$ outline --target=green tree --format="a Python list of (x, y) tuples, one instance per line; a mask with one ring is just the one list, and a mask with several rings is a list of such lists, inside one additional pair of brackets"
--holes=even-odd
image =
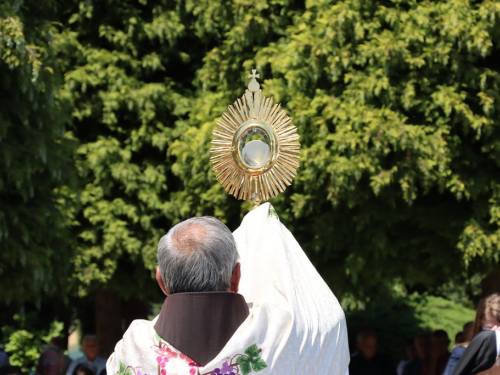
[(61, 82), (56, 59), (52, 47), (54, 32), (51, 13), (56, 7), (56, 1), (39, 2), (29, 1), (1, 2), (0, 7), (0, 126), (0, 280), (0, 294), (4, 303), (14, 300), (21, 301), (37, 298), (63, 289), (67, 283), (72, 250), (69, 244), (66, 223), (71, 220), (71, 210), (61, 213), (62, 208), (66, 206), (65, 194), (60, 193), (71, 179), (71, 139), (67, 136), (65, 125), (70, 118), (57, 94), (58, 87)]
[[(496, 263), (498, 255), (496, 246), (488, 246), (483, 230), (494, 236), (497, 229), (495, 197), (498, 184), (498, 164), (495, 147), (498, 137), (498, 86), (500, 76), (492, 63), (497, 59), (499, 3), (488, 1), (472, 3), (467, 1), (381, 2), (347, 1), (333, 5), (317, 2), (310, 2), (310, 16), (315, 22), (302, 30), (300, 24), (290, 31), (293, 36), (260, 53), (268, 61), (274, 75), (284, 77), (273, 82), (270, 91), (281, 92), (296, 116), (309, 119), (298, 127), (304, 129), (304, 168), (291, 199), (296, 217), (306, 219), (311, 217), (318, 229), (313, 238), (321, 264), (329, 265), (343, 258), (348, 289), (368, 296), (380, 289), (376, 282), (400, 277), (408, 284), (422, 282), (431, 286), (458, 274), (465, 264), (484, 255), (484, 265)], [(292, 51), (304, 51), (303, 59), (291, 57)], [(335, 280), (339, 273), (321, 269)], [(300, 88), (307, 95), (289, 95)], [(330, 244), (331, 252), (318, 252)], [(285, 91), (286, 84), (293, 89)]]
[(244, 91), (246, 72), (256, 66), (264, 77), (263, 92), (283, 103), (298, 127), (303, 146), (301, 168), (293, 186), (272, 202), (337, 294), (364, 299), (377, 298), (395, 279), (410, 287), (419, 283), (432, 288), (453, 277), (458, 279), (478, 271), (488, 271), (497, 261), (497, 184), (498, 70), (494, 63), (498, 55), (500, 7), (495, 1), (395, 1), (375, 2), (356, 0), (334, 1), (238, 1), (222, 4), (214, 1), (146, 2), (138, 4), (115, 2), (77, 2), (65, 8), (59, 46), (67, 62), (64, 89), (72, 101), (76, 136), (80, 143), (76, 159), (80, 175), (85, 182), (79, 226), (80, 246), (75, 261), (83, 292), (103, 284), (132, 296), (152, 279), (156, 242), (172, 223), (191, 215), (214, 214), (235, 228), (249, 207), (227, 196), (216, 181), (209, 162), (209, 143), (216, 118)]
[[(59, 9), (60, 31), (55, 41), (55, 47), (64, 70), (63, 96), (70, 99), (75, 137), (78, 143), (75, 159), (82, 188), (78, 193), (81, 204), (77, 209), (75, 228), (78, 240), (77, 253), (74, 258), (75, 274), (81, 296), (95, 292), (96, 304), (99, 308), (97, 327), (113, 327), (116, 335), (121, 333), (120, 319), (111, 320), (114, 314), (101, 312), (108, 306), (119, 304), (116, 293), (123, 304), (132, 299), (161, 299), (161, 293), (155, 285), (156, 249), (159, 238), (176, 222), (196, 214), (214, 214), (229, 223), (235, 228), (240, 218), (240, 203), (227, 196), (214, 181), (208, 162), (208, 152), (199, 158), (199, 152), (185, 156), (178, 141), (184, 135), (191, 135), (189, 147), (208, 149), (213, 118), (220, 114), (232, 96), (240, 90), (239, 84), (223, 88), (214, 106), (212, 93), (204, 104), (201, 93), (229, 76), (242, 83), (240, 62), (226, 60), (231, 64), (206, 79), (197, 79), (197, 73), (208, 53), (214, 53), (229, 35), (235, 47), (231, 54), (240, 56), (241, 60), (252, 58), (254, 46), (265, 46), (282, 35), (291, 21), (290, 6), (287, 1), (256, 1), (221, 2), (192, 0), (175, 2), (163, 0), (133, 2), (113, 1), (97, 2), (81, 1), (67, 2)], [(119, 336), (100, 346), (106, 351), (111, 350)], [(193, 126), (193, 118), (201, 120)], [(110, 321), (102, 322), (106, 315)]]
[[(141, 298), (148, 299), (152, 284), (152, 272), (156, 267), (156, 248), (158, 240), (174, 222), (196, 214), (213, 214), (225, 220), (241, 218), (239, 204), (222, 192), (209, 172), (208, 153), (197, 159), (200, 149), (190, 155), (180, 150), (179, 138), (190, 136), (190, 148), (208, 149), (213, 118), (221, 113), (230, 97), (240, 90), (239, 84), (222, 88), (222, 93), (216, 93), (217, 105), (211, 104), (215, 94), (210, 92), (204, 105), (202, 92), (230, 75), (243, 84), (240, 64), (227, 59), (232, 64), (204, 80), (195, 78), (208, 53), (215, 53), (224, 38), (231, 35), (235, 56), (252, 58), (254, 46), (265, 45), (281, 36), (291, 20), (283, 1), (222, 3), (210, 1), (150, 2), (80, 2), (71, 3), (61, 11), (63, 28), (57, 39), (57, 49), (65, 62), (64, 95), (71, 99), (74, 133), (79, 142), (75, 160), (84, 186), (81, 196), (82, 207), (78, 218), (79, 250), (75, 258), (76, 274), (81, 283), (81, 295), (101, 286), (116, 290), (124, 297), (135, 296), (141, 290)], [(201, 121), (191, 126), (193, 116)]]
[[(295, 14), (284, 36), (262, 48), (251, 43), (247, 48), (256, 55), (243, 60), (240, 53), (232, 53), (236, 40), (236, 27), (226, 34), (221, 46), (209, 52), (197, 74), (198, 82), (210, 82), (209, 77), (222, 77), (199, 91), (188, 122), (190, 126), (169, 149), (177, 158), (171, 170), (184, 181), (183, 196), (204, 196), (198, 192), (201, 178), (208, 186), (204, 191), (220, 192), (209, 169), (207, 147), (214, 120), (221, 112), (218, 106), (227, 87), (243, 89), (243, 84), (220, 69), (237, 66), (242, 72), (255, 65), (264, 77), (263, 92), (283, 103), (298, 127), (302, 145), (302, 162), (298, 177), (285, 195), (272, 201), (276, 209), (337, 293), (367, 300), (378, 298), (388, 289), (384, 286), (398, 279), (410, 287), (419, 284), (429, 287), (482, 270), (488, 272), (498, 261), (498, 169), (499, 84), (498, 59), (500, 3), (493, 1), (329, 1), (306, 1), (306, 11)], [(215, 202), (197, 200), (190, 210), (194, 213)], [(193, 176), (193, 165), (200, 167)], [(206, 114), (208, 108), (218, 110)]]

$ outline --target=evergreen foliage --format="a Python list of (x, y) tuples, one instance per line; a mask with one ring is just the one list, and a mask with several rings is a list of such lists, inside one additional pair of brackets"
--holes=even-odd
[[(0, 65), (2, 100), (0, 107), (0, 247), (0, 276), (9, 280), (2, 295), (24, 299), (35, 293), (59, 286), (57, 279), (71, 279), (82, 296), (97, 287), (113, 289), (126, 296), (152, 297), (157, 241), (175, 222), (194, 215), (216, 215), (234, 230), (250, 206), (227, 195), (216, 181), (209, 159), (211, 132), (227, 105), (243, 94), (250, 69), (259, 68), (264, 94), (282, 103), (298, 127), (303, 147), (299, 173), (291, 188), (271, 202), (337, 295), (355, 300), (374, 300), (384, 295), (394, 280), (409, 286), (436, 287), (446, 281), (489, 270), (498, 264), (499, 206), (499, 75), (500, 3), (490, 0), (405, 1), (245, 0), (222, 2), (209, 0), (155, 1), (48, 1), (40, 5), (30, 0), (1, 5)], [(72, 259), (73, 278), (68, 277), (67, 260)], [(23, 277), (14, 277), (10, 270), (24, 271)], [(70, 155), (72, 138), (78, 145)], [(73, 177), (68, 161), (78, 172)]]
[(6, 326), (2, 327), (2, 333), (6, 340), (5, 350), (9, 353), (9, 359), (12, 366), (20, 366), (24, 374), (34, 373), (40, 354), (48, 345), (51, 339), (62, 334), (64, 326), (63, 323), (56, 321), (52, 322), (47, 330), (41, 330), (33, 328), (37, 319), (36, 314), (31, 313), (24, 317), (18, 315), (14, 316), (15, 326)]
[(73, 254), (67, 229), (67, 225), (71, 222), (71, 206), (62, 214), (61, 210), (66, 206), (66, 184), (71, 180), (73, 167), (70, 159), (73, 151), (71, 137), (66, 134), (65, 123), (70, 120), (63, 101), (56, 95), (60, 84), (57, 60), (53, 46), (54, 28), (52, 14), (57, 5), (57, 1), (47, 1), (42, 4), (38, 1), (17, 1), (12, 4), (3, 1), (0, 5), (0, 211), (0, 293), (3, 302), (14, 300), (22, 301), (57, 291), (61, 294), (65, 294), (68, 278), (69, 264)]
[(291, 22), (274, 40), (253, 40), (251, 25), (262, 22), (249, 10), (243, 23), (236, 17), (218, 45), (208, 52), (196, 74), (199, 86), (189, 118), (177, 121), (175, 125), (183, 130), (168, 150), (175, 158), (171, 171), (183, 181), (183, 190), (175, 194), (191, 214), (212, 211), (228, 219), (232, 208), (219, 201), (222, 192), (215, 180), (208, 161), (208, 141), (215, 120), (225, 105), (243, 93), (244, 83), (235, 73), (256, 66), (264, 78), (263, 91), (285, 105), (299, 129), (302, 145), (302, 164), (293, 186), (282, 196), (271, 201), (336, 293), (367, 299), (379, 299), (388, 281), (399, 279), (408, 285), (435, 286), (468, 272), (486, 271), (498, 261), (496, 200), (498, 177), (497, 145), (499, 72), (494, 63), (498, 57), (500, 5), (496, 2), (436, 1), (306, 1), (304, 11), (282, 2), (281, 14), (290, 16)]
[[(233, 229), (239, 221), (239, 203), (228, 197), (216, 183), (210, 167), (208, 150), (214, 118), (222, 113), (233, 95), (243, 87), (241, 61), (254, 55), (253, 49), (261, 42), (263, 47), (279, 36), (291, 20), (284, 12), (284, 1), (268, 5), (266, 1), (226, 3), (207, 1), (165, 2), (110, 2), (80, 2), (64, 10), (64, 17), (68, 19), (57, 40), (58, 51), (66, 62), (63, 96), (71, 98), (75, 136), (79, 140), (76, 162), (83, 189), (80, 193), (82, 205), (78, 223), (79, 248), (75, 259), (76, 275), (81, 283), (80, 294), (102, 285), (118, 290), (126, 297), (141, 291), (141, 298), (149, 298), (148, 290), (154, 290), (152, 272), (156, 267), (156, 249), (159, 238), (176, 222), (194, 215), (209, 214), (225, 220), (234, 219)], [(215, 53), (223, 38), (233, 34), (234, 52), (241, 60), (207, 80), (198, 77), (207, 54)], [(231, 75), (241, 83), (228, 88), (223, 82)], [(221, 88), (220, 92), (204, 92), (207, 86)], [(218, 75), (222, 77), (220, 87), (209, 82), (216, 80)]]

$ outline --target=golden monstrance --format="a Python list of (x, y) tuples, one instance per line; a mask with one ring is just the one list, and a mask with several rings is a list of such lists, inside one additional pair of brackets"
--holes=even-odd
[(256, 79), (261, 77), (252, 69), (251, 80), (243, 96), (235, 101), (222, 116), (213, 132), (212, 146), (210, 150), (212, 163), (217, 179), (228, 193), (239, 199), (247, 201), (252, 200), (257, 205), (281, 193), (291, 184), (299, 165), (300, 149), (299, 136), (291, 118), (286, 113), (279, 104), (274, 104), (272, 98), (265, 98)]

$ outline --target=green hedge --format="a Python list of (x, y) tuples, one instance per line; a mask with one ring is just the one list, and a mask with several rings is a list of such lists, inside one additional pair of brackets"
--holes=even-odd
[(64, 327), (64, 323), (57, 321), (52, 322), (47, 330), (41, 330), (33, 328), (36, 324), (36, 314), (30, 313), (25, 316), (17, 315), (14, 316), (15, 326), (3, 326), (2, 333), (6, 340), (5, 349), (9, 355), (11, 365), (16, 366), (20, 366), (24, 374), (28, 374), (35, 369), (40, 354), (44, 349), (53, 337), (62, 335)]

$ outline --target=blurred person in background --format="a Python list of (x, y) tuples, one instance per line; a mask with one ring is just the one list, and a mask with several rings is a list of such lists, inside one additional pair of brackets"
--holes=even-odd
[(0, 350), (0, 368), (7, 366), (10, 366), (9, 356), (1, 348)]
[(455, 335), (455, 339), (454, 342), (455, 346), (460, 344), (464, 342), (465, 342), (464, 336), (464, 332), (462, 330)]
[(417, 357), (417, 353), (414, 340), (413, 338), (410, 338), (406, 340), (405, 347), (405, 352), (408, 359), (400, 361), (397, 367), (397, 373), (398, 375), (402, 375), (403, 373), (404, 368), (409, 362), (413, 360)]
[(0, 326), (0, 368), (4, 367), (5, 366), (10, 366), (9, 356), (7, 354), (4, 349), (2, 341), (2, 331)]
[(452, 351), (443, 375), (452, 375), (456, 366), (472, 340), (476, 336), (481, 332), (490, 330), (497, 326), (500, 326), (500, 294), (496, 293), (483, 298), (479, 303), (476, 313), (475, 321), (473, 322), (466, 323), (463, 328), (464, 336), (464, 342), (456, 346)]
[(457, 333), (455, 337), (455, 344), (456, 346), (462, 344), (470, 342), (472, 339), (473, 334), (474, 322), (472, 321), (463, 325), (463, 329), (462, 331)]
[(467, 343), (471, 341), (473, 337), (473, 335), (474, 321), (473, 323), (472, 321), (465, 324), (464, 323), (463, 330), (463, 343)]
[(432, 375), (441, 375), (445, 369), (451, 353), (447, 350), (450, 344), (450, 340), (446, 331), (442, 330), (436, 330), (432, 333), (431, 344), (431, 362), (429, 374)]
[(374, 375), (391, 375), (396, 373), (392, 364), (388, 357), (377, 351), (377, 338), (375, 332), (372, 330), (367, 328), (360, 331), (357, 336), (357, 351), (352, 355), (350, 364), (349, 365), (349, 375), (363, 375), (367, 374)]
[(98, 356), (99, 346), (97, 337), (94, 335), (84, 335), (82, 349), (84, 353), (84, 357), (78, 359), (73, 361), (70, 365), (65, 375), (76, 375), (76, 368), (80, 365), (84, 365), (91, 369), (95, 374), (99, 374), (106, 369), (106, 358)]
[(50, 342), (49, 345), (40, 355), (36, 369), (36, 375), (64, 375), (67, 371), (71, 362), (70, 358), (64, 354), (65, 347), (66, 347), (64, 338), (60, 337), (53, 337)]
[[(455, 340), (456, 345), (451, 352), (450, 357), (443, 373), (443, 375), (452, 375), (456, 365), (465, 351), (468, 344), (470, 340), (472, 333), (473, 321), (464, 325), (464, 331), (460, 332), (461, 336), (461, 340)], [(469, 336), (464, 332), (467, 325), (470, 325)]]
[(430, 361), (430, 355), (431, 341), (429, 333), (419, 333), (414, 340), (417, 353), (417, 357), (411, 361), (404, 367), (403, 371), (403, 375), (429, 375), (431, 366)]

